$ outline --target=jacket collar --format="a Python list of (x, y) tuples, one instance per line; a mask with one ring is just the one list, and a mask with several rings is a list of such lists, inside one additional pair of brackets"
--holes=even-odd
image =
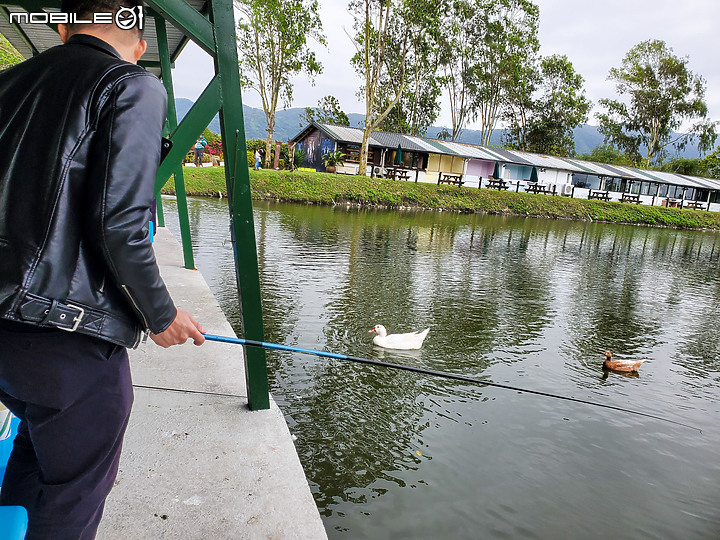
[(74, 34), (67, 40), (66, 44), (81, 44), (90, 46), (110, 54), (122, 60), (123, 59), (116, 49), (106, 42), (94, 36), (86, 34)]

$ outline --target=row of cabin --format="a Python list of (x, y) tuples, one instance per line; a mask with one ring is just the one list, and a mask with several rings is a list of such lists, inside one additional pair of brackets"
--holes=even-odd
[[(513, 190), (524, 189), (535, 171), (539, 183), (551, 187), (553, 192), (563, 195), (586, 196), (593, 190), (605, 191), (619, 195), (626, 194), (638, 195), (643, 204), (661, 204), (664, 199), (705, 202), (705, 208), (720, 211), (720, 180), (626, 167), (482, 146), (376, 131), (370, 136), (367, 175), (384, 177), (392, 170), (403, 169), (406, 178), (413, 181), (435, 183), (445, 174), (462, 175), (463, 185), (482, 188), (498, 167), (499, 178), (508, 182)], [(362, 129), (319, 123), (310, 123), (289, 141), (304, 152), (305, 159), (302, 166), (324, 172), (323, 155), (339, 149), (345, 156), (343, 165), (336, 168), (338, 173), (357, 174), (363, 133)]]

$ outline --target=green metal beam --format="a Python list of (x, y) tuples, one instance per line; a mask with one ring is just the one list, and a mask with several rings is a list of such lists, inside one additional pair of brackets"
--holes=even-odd
[[(162, 63), (159, 59), (158, 61), (152, 60), (141, 60), (136, 63), (140, 66), (147, 69), (154, 68), (158, 68), (162, 69)], [(175, 68), (175, 63), (170, 63), (171, 70)]]
[[(233, 4), (232, 0), (212, 0), (210, 16), (215, 28), (218, 49), (215, 58), (216, 73), (221, 75), (222, 108), (220, 114), (226, 179), (231, 217), (232, 237), (235, 259), (237, 285), (241, 308), (243, 331), (246, 338), (264, 342), (262, 309), (252, 203), (245, 141), (243, 112), (239, 76)], [(252, 410), (268, 409), (270, 405), (266, 358), (263, 349), (244, 348), (246, 381), (249, 405)]]
[(215, 57), (216, 51), (215, 38), (213, 30), (213, 25), (199, 12), (184, 0), (146, 0), (146, 4), (156, 12), (161, 14), (166, 20), (170, 22), (195, 42), (209, 54)]
[[(176, 110), (166, 26), (163, 17), (157, 16), (155, 22), (159, 56), (160, 60), (162, 81), (168, 94), (167, 127), (169, 132), (177, 127), (177, 115)], [(176, 196), (184, 258), (184, 264), (186, 269), (195, 269), (192, 245), (183, 169), (182, 165), (176, 165), (174, 176)], [(159, 213), (162, 214), (162, 205), (159, 187), (155, 190)]]
[(217, 74), (211, 81), (198, 99), (179, 124), (170, 137), (173, 142), (173, 148), (161, 165), (157, 173), (155, 187), (156, 191), (163, 186), (174, 171), (177, 163), (181, 163), (199, 135), (211, 121), (221, 106), (220, 83), (220, 78)]

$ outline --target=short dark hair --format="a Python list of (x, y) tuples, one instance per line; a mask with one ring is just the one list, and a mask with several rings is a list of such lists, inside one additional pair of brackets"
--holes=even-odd
[[(120, 8), (144, 8), (143, 0), (61, 0), (61, 4), (60, 11), (66, 13), (72, 13), (76, 14), (78, 18), (85, 19), (91, 18), (94, 13), (112, 13), (114, 17)], [(134, 27), (138, 32), (141, 40), (143, 36), (143, 29), (136, 26)], [(75, 25), (71, 24), (70, 28), (76, 31)]]

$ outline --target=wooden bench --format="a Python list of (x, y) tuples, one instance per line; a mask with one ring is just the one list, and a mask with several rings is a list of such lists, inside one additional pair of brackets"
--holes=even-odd
[(634, 195), (627, 193), (623, 193), (621, 198), (621, 202), (640, 204), (640, 196), (638, 195)]
[(437, 185), (444, 184), (452, 184), (462, 186), (464, 183), (462, 174), (440, 173)]
[(588, 196), (588, 199), (593, 199), (609, 201), (610, 200), (610, 196), (609, 191), (591, 190)]
[(549, 190), (547, 186), (537, 183), (528, 183), (526, 187), (526, 192), (530, 193), (539, 194), (539, 193), (546, 194), (555, 194), (554, 189), (553, 191)]

